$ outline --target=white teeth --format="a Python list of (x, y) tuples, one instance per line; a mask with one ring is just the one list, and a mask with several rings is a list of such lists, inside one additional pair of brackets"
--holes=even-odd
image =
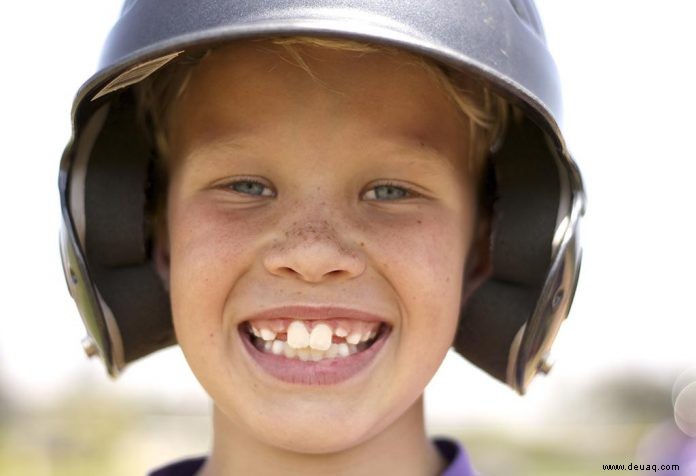
[(317, 350), (324, 351), (328, 350), (331, 346), (333, 333), (331, 327), (324, 323), (320, 323), (313, 328), (311, 334), (309, 338), (309, 344), (312, 348)]
[(328, 350), (327, 349), (326, 354), (325, 354), (327, 358), (333, 358), (337, 356), (338, 354), (338, 345), (334, 343), (332, 343)]
[(311, 356), (310, 350), (306, 348), (300, 348), (302, 349), (297, 349), (297, 355), (302, 361), (306, 361), (310, 360)]
[(286, 346), (284, 342), (279, 340), (274, 340), (272, 344), (272, 346), (271, 350), (274, 354), (279, 355), (283, 353)]
[(285, 343), (283, 343), (284, 356), (287, 358), (292, 358), (296, 356), (297, 355), (297, 351), (296, 350)]
[(359, 343), (361, 339), (361, 334), (359, 333), (354, 333), (352, 334), (346, 338), (346, 340), (348, 344), (352, 344), (354, 345)]
[(304, 361), (312, 361), (316, 362), (325, 359), (330, 359), (338, 357), (347, 357), (358, 352), (357, 345), (342, 343), (338, 344), (332, 343), (329, 348), (325, 351), (308, 347), (297, 349), (291, 348), (285, 341), (277, 340), (272, 341), (263, 341), (264, 352), (283, 356), (290, 359), (295, 358)]
[(288, 345), (296, 349), (300, 349), (304, 348), (308, 346), (310, 341), (310, 336), (303, 322), (295, 320), (289, 326), (287, 332), (287, 341)]
[(265, 341), (272, 341), (276, 338), (276, 333), (268, 329), (264, 328), (260, 330), (261, 338)]
[(324, 358), (325, 352), (320, 350), (315, 349), (311, 349), (310, 352), (311, 356), (311, 360), (315, 361), (315, 362), (320, 360)]
[[(350, 332), (344, 328), (339, 326), (334, 331), (329, 324), (322, 322), (315, 325), (310, 333), (302, 320), (292, 320), (286, 330), (287, 341), (276, 339), (277, 335), (283, 333), (284, 329), (271, 325), (263, 324), (257, 327), (249, 323), (248, 328), (250, 333), (259, 338), (257, 344), (263, 352), (270, 353), (292, 359), (298, 359), (304, 361), (317, 361), (328, 359), (347, 357), (358, 352), (358, 345), (374, 338), (378, 334), (378, 329), (364, 330), (364, 326), (359, 325), (357, 329)], [(333, 335), (344, 338), (346, 342), (332, 343)]]

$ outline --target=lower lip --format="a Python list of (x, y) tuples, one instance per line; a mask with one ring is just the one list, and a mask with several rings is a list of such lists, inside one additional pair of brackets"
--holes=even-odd
[(378, 339), (368, 348), (360, 352), (344, 357), (325, 359), (318, 361), (304, 361), (297, 359), (260, 351), (251, 342), (245, 332), (239, 329), (240, 336), (248, 353), (252, 358), (265, 372), (282, 381), (289, 383), (303, 385), (326, 385), (337, 384), (351, 378), (367, 368), (369, 364), (373, 361), (386, 341), (391, 332), (391, 328), (383, 331)]

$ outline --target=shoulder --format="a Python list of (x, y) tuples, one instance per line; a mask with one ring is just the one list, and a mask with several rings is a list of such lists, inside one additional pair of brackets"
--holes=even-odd
[(194, 476), (197, 471), (202, 467), (206, 457), (202, 456), (177, 461), (155, 469), (148, 474), (148, 476)]

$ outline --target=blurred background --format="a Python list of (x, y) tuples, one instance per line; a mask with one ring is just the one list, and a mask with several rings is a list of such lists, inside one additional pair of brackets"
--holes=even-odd
[[(527, 395), (520, 398), (451, 351), (426, 390), (427, 429), (431, 435), (449, 435), (462, 440), (478, 469), (489, 475), (604, 475), (602, 464), (681, 464), (678, 475), (696, 474), (696, 311), (694, 307), (696, 264), (694, 210), (696, 78), (696, 3), (684, 1), (600, 0), (567, 1), (537, 0), (549, 46), (558, 63), (566, 106), (563, 130), (585, 180), (589, 203), (582, 231), (584, 263), (573, 309), (556, 342), (552, 374), (533, 383)], [(79, 343), (85, 331), (66, 289), (58, 250), (60, 208), (57, 186), (58, 161), (70, 135), (70, 107), (78, 87), (95, 71), (101, 45), (121, 6), (118, 0), (9, 2), (0, 18), (0, 41), (4, 65), (0, 71), (0, 128), (4, 153), (0, 208), (3, 219), (0, 256), (0, 475), (137, 475), (175, 458), (206, 453), (210, 445), (209, 402), (175, 346), (134, 364), (115, 382), (109, 380), (99, 362), (86, 359)]]

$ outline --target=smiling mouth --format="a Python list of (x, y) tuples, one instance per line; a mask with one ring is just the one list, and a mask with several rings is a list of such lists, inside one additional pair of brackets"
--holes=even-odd
[(243, 334), (258, 351), (267, 354), (272, 354), (290, 359), (305, 361), (318, 361), (330, 359), (340, 360), (362, 352), (373, 346), (375, 342), (384, 337), (391, 329), (387, 323), (382, 322), (376, 331), (365, 339), (355, 343), (355, 339), (331, 335), (330, 344), (326, 342), (319, 348), (315, 348), (310, 345), (303, 347), (291, 346), (288, 342), (288, 332), (275, 333), (275, 336), (265, 335), (267, 339), (254, 335), (250, 322), (246, 322), (242, 326)]

